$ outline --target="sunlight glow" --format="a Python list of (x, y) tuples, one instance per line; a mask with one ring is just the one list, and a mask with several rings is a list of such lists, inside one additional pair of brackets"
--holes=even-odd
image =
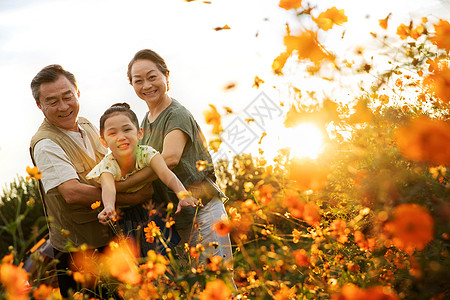
[(323, 150), (323, 135), (321, 131), (315, 124), (311, 123), (302, 123), (297, 126), (293, 128), (286, 128), (280, 136), (280, 141), (282, 145), (291, 148), (292, 154), (296, 157), (301, 158), (305, 157), (314, 159), (318, 157)]

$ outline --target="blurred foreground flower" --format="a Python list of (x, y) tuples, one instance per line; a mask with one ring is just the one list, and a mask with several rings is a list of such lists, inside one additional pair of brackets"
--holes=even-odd
[(332, 300), (369, 300), (367, 299), (374, 300), (399, 300), (398, 296), (387, 287), (378, 286), (367, 289), (362, 289), (355, 285), (351, 283), (346, 283), (342, 288), (340, 294), (333, 297)]
[(425, 208), (416, 204), (401, 204), (394, 209), (393, 220), (385, 224), (385, 230), (392, 234), (394, 245), (399, 249), (404, 251), (409, 254), (412, 254), (416, 250), (422, 251), (426, 246), (434, 237), (434, 221)]
[(223, 129), (221, 123), (221, 116), (214, 105), (210, 104), (210, 110), (205, 110), (203, 113), (205, 120), (205, 122), (209, 125), (213, 125), (212, 133), (217, 135), (224, 130)]
[(324, 60), (329, 60), (331, 61), (335, 59), (331, 54), (327, 53), (323, 47), (318, 41), (316, 32), (309, 30), (305, 30), (307, 31), (302, 32), (297, 36), (289, 35), (285, 36), (284, 41), (285, 46), (288, 53), (292, 53), (294, 50), (297, 51), (298, 59), (301, 60), (309, 60), (319, 66)]
[(231, 295), (231, 292), (227, 285), (221, 280), (217, 280), (206, 283), (206, 285), (205, 290), (200, 294), (199, 299), (202, 300), (225, 300), (230, 299)]
[(290, 175), (290, 179), (294, 181), (296, 186), (301, 189), (308, 190), (319, 190), (323, 188), (327, 182), (327, 178), (329, 174), (329, 169), (327, 166), (321, 165), (315, 160), (305, 158), (301, 159), (296, 158), (291, 160), (289, 172)]
[(448, 21), (444, 20), (441, 19), (438, 24), (434, 24), (435, 31), (435, 35), (430, 38), (433, 44), (434, 44), (439, 47), (439, 48), (444, 49), (448, 52), (450, 51), (450, 24)]
[(27, 166), (26, 170), (29, 175), (29, 176), (26, 177), (27, 182), (28, 181), (33, 178), (37, 180), (40, 180), (42, 177), (42, 173), (39, 171), (37, 166), (35, 166), (32, 168), (28, 166)]
[(52, 293), (53, 292), (53, 288), (44, 284), (41, 284), (38, 288), (33, 291), (33, 297), (37, 300), (41, 300), (48, 299)]
[(108, 274), (116, 278), (122, 282), (130, 284), (137, 284), (141, 281), (141, 277), (137, 265), (137, 252), (136, 248), (134, 244), (131, 240), (125, 239), (121, 239), (117, 242), (112, 240), (107, 248), (101, 258), (101, 264), (106, 272)]
[(409, 124), (398, 129), (395, 134), (395, 139), (402, 154), (407, 158), (416, 161), (428, 162), (440, 165), (450, 165), (450, 125), (449, 121), (435, 120), (425, 117), (420, 117), (411, 121)]
[(31, 291), (30, 286), (28, 282), (28, 276), (27, 272), (23, 269), (12, 264), (8, 263), (2, 263), (0, 266), (0, 281), (5, 288), (7, 292), (7, 300), (22, 300), (29, 299), (28, 293)]
[(344, 9), (339, 10), (335, 7), (333, 7), (321, 13), (317, 18), (313, 18), (314, 22), (318, 25), (319, 28), (325, 31), (329, 30), (330, 29), (335, 25), (341, 25), (349, 20), (345, 14)]
[(287, 10), (293, 9), (297, 9), (301, 7), (302, 3), (302, 0), (280, 0), (279, 4), (279, 8), (280, 7)]
[(450, 70), (449, 66), (443, 63), (438, 65), (435, 61), (433, 67), (430, 63), (433, 73), (428, 76), (423, 80), (423, 84), (430, 89), (431, 93), (432, 93), (438, 98), (442, 101), (446, 103), (450, 103)]

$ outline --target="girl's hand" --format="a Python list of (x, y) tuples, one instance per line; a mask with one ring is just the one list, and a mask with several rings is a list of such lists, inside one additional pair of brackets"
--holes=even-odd
[(116, 219), (116, 212), (114, 207), (112, 206), (107, 206), (109, 207), (105, 207), (98, 215), (99, 222), (104, 225), (107, 225), (109, 221), (115, 221)]
[(179, 200), (176, 212), (174, 213), (177, 214), (181, 211), (182, 208), (187, 207), (196, 207), (197, 205), (203, 206), (199, 200), (189, 195), (184, 195), (180, 197), (179, 196)]

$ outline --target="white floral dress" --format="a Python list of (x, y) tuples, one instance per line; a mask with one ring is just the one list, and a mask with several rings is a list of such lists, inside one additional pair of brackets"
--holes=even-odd
[[(150, 166), (151, 159), (159, 152), (150, 146), (144, 145), (138, 145), (136, 148), (136, 169), (132, 172), (123, 177), (122, 178), (120, 167), (113, 155), (110, 153), (103, 158), (100, 163), (95, 166), (86, 176), (87, 179), (94, 179), (100, 183), (100, 177), (102, 173), (107, 172), (112, 174), (115, 181), (122, 181), (133, 174), (145, 167)], [(133, 187), (125, 192), (134, 192), (138, 190), (143, 187), (144, 183), (143, 185)]]

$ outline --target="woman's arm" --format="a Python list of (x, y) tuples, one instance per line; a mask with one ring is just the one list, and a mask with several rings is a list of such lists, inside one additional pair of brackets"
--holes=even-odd
[(151, 168), (152, 168), (164, 184), (165, 184), (173, 191), (178, 195), (179, 201), (175, 214), (179, 213), (183, 207), (191, 206), (195, 208), (199, 201), (191, 196), (188, 195), (186, 190), (182, 183), (176, 176), (167, 166), (162, 156), (157, 153), (152, 159), (150, 163)]
[(99, 222), (103, 224), (107, 224), (109, 220), (114, 220), (116, 217), (115, 207), (116, 197), (116, 191), (113, 174), (107, 172), (101, 173), (100, 179), (102, 191), (102, 200), (104, 208), (98, 215)]
[(180, 160), (187, 142), (188, 138), (187, 134), (180, 130), (176, 129), (168, 133), (165, 137), (163, 143), (163, 150), (161, 154), (168, 168), (172, 169), (177, 166)]

